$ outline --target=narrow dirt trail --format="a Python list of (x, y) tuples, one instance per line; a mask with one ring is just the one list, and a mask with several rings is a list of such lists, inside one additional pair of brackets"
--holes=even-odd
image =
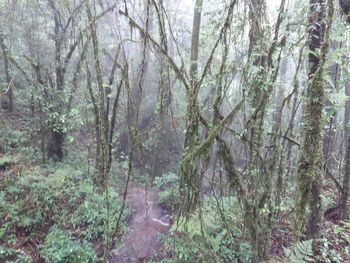
[(170, 219), (166, 212), (159, 204), (159, 197), (158, 192), (151, 190), (147, 191), (143, 188), (138, 186), (131, 186), (128, 193), (126, 202), (132, 209), (132, 215), (128, 224), (130, 229), (127, 235), (123, 247), (111, 251), (115, 255), (108, 261), (111, 263), (131, 263), (146, 262), (150, 259), (156, 259), (157, 255), (161, 248), (162, 244), (160, 240), (160, 234), (165, 233), (169, 230), (170, 224)]

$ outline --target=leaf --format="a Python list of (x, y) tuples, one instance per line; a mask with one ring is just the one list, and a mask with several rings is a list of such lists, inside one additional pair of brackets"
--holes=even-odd
[(313, 240), (308, 240), (306, 241), (302, 241), (295, 244), (290, 253), (289, 258), (289, 262), (293, 263), (297, 263), (312, 262), (314, 261), (313, 257), (314, 257), (312, 248), (312, 244)]

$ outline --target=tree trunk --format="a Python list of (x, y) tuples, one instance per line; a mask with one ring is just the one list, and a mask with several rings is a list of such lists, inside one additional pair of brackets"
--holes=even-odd
[[(350, 99), (348, 98), (346, 101), (345, 107), (344, 118), (344, 140), (347, 144), (350, 133)], [(350, 96), (350, 81), (347, 81), (345, 84), (345, 95), (349, 97)], [(344, 150), (348, 149), (347, 148), (347, 146), (345, 146)]]
[(4, 109), (8, 109), (9, 111), (13, 111), (13, 80), (11, 77), (10, 73), (10, 69), (8, 53), (7, 47), (4, 41), (4, 39), (0, 31), (0, 46), (3, 54), (4, 64), (4, 68), (7, 86), (6, 89), (6, 93), (8, 98), (8, 102), (7, 103), (4, 101), (2, 102), (3, 106)]
[[(197, 84), (199, 40), (201, 21), (201, 11), (203, 4), (203, 0), (196, 0), (194, 12), (194, 15), (192, 31), (191, 52), (191, 60), (190, 71), (191, 85), (187, 93), (187, 126), (185, 135), (184, 150), (183, 156), (186, 156), (187, 152), (193, 147), (198, 144), (198, 140), (199, 132), (198, 128), (199, 122), (197, 114)], [(182, 205), (179, 212), (188, 215), (187, 211), (194, 211), (198, 204), (200, 195), (200, 186), (201, 182), (198, 178), (198, 161), (193, 160), (193, 163), (184, 167), (180, 167), (180, 183), (179, 187), (180, 193), (183, 199)]]
[[(350, 138), (349, 133), (350, 111), (350, 99), (347, 99), (345, 107), (344, 124), (344, 128), (345, 154), (344, 167), (345, 165), (344, 172), (343, 183), (342, 188), (343, 190), (341, 198), (341, 220), (345, 220), (349, 218), (349, 211), (348, 202), (350, 191)], [(348, 97), (350, 94), (350, 84), (348, 80), (345, 85), (345, 92)]]
[[(159, 125), (159, 131), (157, 136), (157, 140), (156, 144), (154, 148), (154, 154), (151, 158), (152, 172), (153, 176), (162, 176), (165, 171), (166, 166), (168, 165), (170, 160), (168, 156), (172, 152), (170, 140), (171, 142), (173, 140), (169, 138), (176, 136), (173, 132), (176, 126), (171, 127), (167, 121), (169, 116), (170, 118), (169, 111), (171, 108), (172, 96), (170, 78), (170, 68), (166, 60), (162, 57), (160, 61), (159, 76), (158, 101), (156, 105), (159, 105), (158, 115)], [(162, 48), (169, 54), (168, 41), (165, 22), (165, 15), (164, 11), (162, 7), (163, 3), (163, 0), (158, 0), (158, 4), (154, 3), (156, 9), (156, 13), (158, 17), (158, 24), (160, 43)], [(169, 154), (165, 155), (163, 154), (167, 152)]]
[(349, 205), (348, 203), (350, 191), (350, 139), (348, 139), (347, 143), (346, 156), (345, 154), (344, 167), (345, 165), (344, 171), (343, 186), (342, 188), (343, 190), (341, 198), (341, 219), (346, 221), (349, 217)]
[[(251, 122), (248, 128), (248, 139), (249, 156), (247, 173), (248, 179), (247, 183), (248, 187), (248, 195), (244, 210), (246, 228), (249, 234), (253, 255), (253, 262), (257, 262), (263, 260), (267, 260), (268, 256), (269, 239), (268, 220), (265, 216), (260, 216), (260, 211), (261, 207), (257, 205), (263, 194), (260, 185), (261, 183), (269, 185), (263, 190), (267, 193), (266, 197), (270, 195), (270, 178), (265, 177), (266, 174), (261, 170), (261, 161), (260, 156), (262, 143), (266, 104), (265, 100), (268, 100), (267, 91), (260, 87), (265, 85), (264, 80), (267, 76), (266, 72), (267, 66), (266, 56), (263, 50), (267, 50), (267, 46), (263, 39), (263, 29), (262, 29), (266, 5), (265, 0), (252, 0), (249, 6), (249, 19), (250, 23), (249, 38), (249, 57), (253, 67), (257, 68), (257, 77), (250, 81), (250, 85), (248, 94), (250, 99), (249, 103), (252, 113), (249, 117)], [(264, 206), (266, 199), (264, 197)]]
[[(65, 74), (62, 61), (62, 43), (63, 33), (60, 28), (61, 28), (60, 14), (58, 9), (56, 7), (54, 2), (52, 0), (48, 1), (53, 12), (54, 20), (54, 30), (55, 62), (56, 92), (62, 92), (64, 89), (64, 80)], [(62, 128), (58, 124), (59, 128), (56, 127), (52, 124), (49, 128), (50, 138), (49, 136), (48, 154), (48, 158), (53, 160), (60, 161), (63, 159), (64, 155), (63, 145), (65, 136)], [(59, 99), (60, 100), (52, 102), (57, 106), (52, 108), (60, 115), (62, 114), (65, 107), (63, 102)]]
[[(309, 63), (307, 99), (303, 114), (304, 124), (303, 131), (304, 137), (298, 162), (297, 175), (297, 183), (299, 195), (296, 208), (296, 229), (297, 237), (299, 237), (301, 232), (305, 215), (306, 206), (309, 201), (311, 211), (308, 229), (308, 238), (317, 239), (321, 236), (322, 222), (322, 204), (321, 193), (323, 176), (322, 171), (317, 170), (318, 163), (321, 159), (322, 145), (323, 115), (325, 96), (325, 83), (323, 77), (325, 60), (329, 47), (329, 37), (333, 13), (333, 0), (328, 1), (327, 27), (325, 23), (326, 13), (325, 0), (310, 0), (309, 35), (309, 47), (310, 51), (308, 59)], [(314, 253), (318, 252), (314, 244)]]
[(48, 158), (53, 160), (56, 161), (62, 161), (62, 160), (64, 156), (63, 146), (64, 142), (64, 135), (62, 132), (58, 132), (52, 129), (50, 129), (49, 139), (48, 152)]
[(103, 85), (103, 79), (102, 68), (100, 58), (99, 43), (96, 30), (96, 25), (91, 10), (90, 5), (86, 2), (88, 20), (90, 24), (90, 29), (93, 46), (94, 65), (95, 67), (98, 90), (98, 97), (94, 103), (95, 111), (95, 117), (97, 121), (96, 125), (97, 133), (97, 141), (96, 164), (98, 175), (99, 175), (100, 189), (105, 189), (107, 186), (109, 174), (110, 164), (110, 160), (109, 155), (110, 151), (109, 136), (109, 126), (108, 121), (106, 118), (106, 93), (105, 89)]

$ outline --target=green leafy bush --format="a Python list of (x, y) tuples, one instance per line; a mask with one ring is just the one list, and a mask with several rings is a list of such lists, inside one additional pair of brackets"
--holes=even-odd
[[(202, 215), (201, 220), (198, 211), (187, 220), (183, 220), (172, 226), (173, 235), (165, 238), (165, 248), (172, 257), (177, 258), (178, 262), (241, 262), (245, 263), (251, 262), (252, 253), (250, 244), (243, 239), (243, 234), (237, 226), (236, 228), (240, 213), (238, 213), (236, 199), (232, 197), (224, 197), (217, 201), (214, 197), (206, 197), (203, 201)], [(218, 208), (218, 204), (225, 215), (225, 224), (223, 224), (223, 219)]]
[[(0, 238), (3, 244), (21, 244), (16, 235), (19, 230), (30, 238), (40, 236), (41, 243), (45, 237), (45, 243), (42, 254), (50, 262), (87, 262), (76, 248), (73, 252), (78, 255), (76, 260), (82, 257), (82, 261), (65, 261), (68, 254), (63, 245), (65, 241), (75, 244), (75, 248), (79, 245), (74, 238), (82, 240), (82, 248), (89, 240), (99, 244), (105, 236), (105, 222), (107, 215), (104, 193), (97, 192), (90, 177), (85, 174), (81, 163), (72, 163), (50, 164), (46, 167), (34, 166), (15, 172), (11, 170), (6, 171), (0, 186)], [(110, 211), (109, 234), (113, 233), (116, 225), (116, 218), (122, 203), (114, 188), (110, 186)], [(121, 230), (126, 227), (127, 209), (122, 217)], [(54, 225), (64, 230), (67, 237), (64, 238), (62, 233), (56, 229), (50, 227)], [(54, 237), (60, 237), (60, 241), (54, 242)], [(62, 246), (59, 251), (55, 249)], [(50, 235), (46, 235), (50, 230)], [(67, 249), (71, 246), (67, 245)]]
[(169, 211), (174, 212), (178, 206), (180, 198), (178, 188), (179, 190), (179, 180), (178, 176), (174, 173), (170, 172), (160, 177), (156, 177), (154, 183), (157, 188), (161, 191), (159, 195), (159, 200), (163, 207), (164, 207), (169, 210)]
[(1, 129), (0, 138), (0, 142), (2, 150), (6, 153), (11, 152), (12, 152), (14, 148), (22, 147), (28, 143), (27, 139), (28, 135), (27, 137), (24, 132), (16, 130), (11, 129), (8, 127), (6, 127)]
[(4, 246), (0, 246), (0, 262), (13, 263), (31, 263), (32, 261), (31, 257), (24, 252), (20, 250), (6, 247)]
[(81, 243), (73, 238), (71, 235), (60, 229), (56, 226), (53, 226), (50, 230), (49, 234), (46, 236), (44, 244), (41, 247), (40, 253), (43, 258), (48, 261), (54, 263), (63, 263), (67, 262), (76, 263), (92, 263), (97, 261), (95, 253), (88, 243), (85, 241)]
[[(72, 215), (70, 222), (72, 224), (77, 228), (82, 228), (81, 234), (85, 239), (89, 240), (93, 240), (102, 237), (105, 232), (105, 220), (107, 216), (107, 209), (105, 204), (105, 200), (103, 196), (94, 192), (90, 189), (91, 190), (86, 189), (86, 198), (79, 206)], [(109, 195), (110, 200), (112, 200), (110, 203), (110, 213), (111, 215), (109, 223), (109, 234), (113, 234), (116, 225), (117, 217), (116, 215), (118, 214), (121, 207), (122, 203), (120, 199), (116, 193), (110, 190)], [(128, 216), (128, 210), (125, 210), (123, 216), (122, 221), (125, 222)], [(122, 224), (122, 228), (126, 228), (126, 224)]]
[[(9, 174), (6, 182), (6, 186), (3, 191), (7, 206), (3, 209), (7, 217), (7, 222), (12, 224), (15, 227), (20, 227), (31, 228), (45, 224), (64, 222), (69, 215), (71, 210), (78, 205), (78, 197), (83, 197), (79, 192), (74, 189), (78, 183), (73, 179), (76, 171), (68, 166), (64, 169), (58, 169), (55, 173), (44, 176), (45, 171), (38, 168), (34, 168), (21, 173), (20, 177)], [(71, 202), (74, 198), (76, 202)]]

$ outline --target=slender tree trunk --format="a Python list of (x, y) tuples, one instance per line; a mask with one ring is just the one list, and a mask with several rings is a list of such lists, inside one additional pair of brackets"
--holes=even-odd
[(97, 111), (95, 116), (98, 121), (96, 124), (97, 134), (97, 145), (98, 153), (97, 151), (96, 161), (101, 185), (99, 186), (103, 189), (106, 187), (108, 180), (110, 164), (109, 166), (110, 159), (109, 156), (109, 135), (108, 137), (109, 129), (109, 125), (106, 119), (106, 93), (105, 89), (103, 85), (103, 80), (102, 69), (100, 59), (99, 42), (97, 37), (96, 26), (89, 4), (86, 4), (87, 8), (87, 13), (90, 25), (90, 30), (92, 39), (93, 47), (94, 63), (96, 74), (97, 83), (98, 89), (98, 96), (95, 102), (95, 107)]
[[(56, 87), (56, 92), (61, 93), (64, 89), (64, 72), (62, 60), (62, 44), (63, 32), (61, 31), (61, 27), (60, 14), (54, 2), (51, 0), (49, 2), (51, 8), (53, 12), (54, 20), (54, 29), (55, 61), (55, 72), (56, 82), (55, 89)], [(60, 124), (53, 128), (54, 124), (49, 127), (49, 133), (48, 158), (54, 160), (61, 161), (64, 157), (64, 152), (63, 148), (65, 136), (63, 129)], [(64, 105), (60, 98), (61, 94), (55, 99), (59, 101), (55, 101), (56, 107), (52, 107), (59, 115), (63, 113)]]
[[(267, 61), (264, 51), (267, 47), (263, 39), (263, 29), (262, 29), (264, 18), (266, 5), (265, 0), (252, 0), (249, 5), (249, 19), (250, 23), (249, 38), (249, 56), (253, 67), (257, 68), (257, 76), (249, 83), (250, 87), (248, 94), (250, 100), (250, 106), (253, 113), (249, 116), (251, 123), (248, 129), (249, 156), (247, 173), (248, 179), (248, 190), (249, 194), (244, 208), (245, 224), (248, 231), (253, 254), (252, 262), (257, 262), (261, 260), (267, 260), (269, 243), (268, 238), (268, 233), (265, 228), (268, 228), (266, 218), (261, 217), (259, 211), (262, 207), (257, 204), (262, 192), (259, 186), (264, 180), (264, 184), (270, 181), (270, 178), (263, 178), (265, 174), (261, 169), (261, 161), (260, 157), (261, 151), (266, 104), (263, 100), (268, 100), (265, 89), (260, 88), (266, 84), (262, 80), (266, 78)], [(266, 188), (264, 191), (269, 192)]]
[[(187, 126), (185, 135), (184, 150), (183, 157), (193, 147), (198, 144), (199, 136), (199, 132), (198, 128), (199, 122), (197, 112), (197, 84), (199, 40), (201, 21), (201, 11), (203, 4), (203, 0), (196, 0), (194, 12), (194, 15), (192, 31), (191, 52), (191, 60), (190, 71), (191, 85), (187, 93)], [(187, 214), (186, 211), (194, 211), (198, 204), (200, 195), (200, 186), (201, 182), (198, 178), (198, 161), (194, 160), (190, 166), (182, 167), (180, 169), (180, 193), (184, 200), (180, 212)]]
[(5, 45), (4, 39), (1, 32), (0, 33), (0, 46), (2, 51), (4, 62), (4, 68), (7, 85), (6, 89), (6, 93), (8, 98), (8, 105), (5, 105), (3, 101), (3, 107), (8, 109), (9, 111), (13, 111), (13, 79), (11, 78), (10, 71), (9, 56), (6, 44)]
[[(329, 38), (333, 14), (333, 0), (328, 0), (327, 24), (325, 23), (326, 13), (326, 9), (325, 0), (310, 0), (309, 33), (309, 47), (310, 51), (308, 59), (309, 61), (307, 98), (303, 117), (304, 121), (304, 136), (298, 163), (297, 174), (297, 181), (299, 197), (297, 202), (296, 213), (296, 229), (297, 237), (299, 237), (301, 232), (305, 215), (306, 206), (309, 201), (311, 211), (308, 223), (308, 237), (314, 239), (320, 238), (322, 226), (322, 204), (321, 193), (323, 177), (322, 171), (317, 171), (317, 163), (321, 160), (322, 144), (323, 120), (323, 115), (325, 96), (325, 81), (323, 80), (325, 59), (328, 53), (329, 45)], [(319, 253), (316, 242), (314, 244), (314, 253)]]
[[(350, 99), (347, 99), (346, 101), (344, 115), (344, 141), (347, 142), (348, 142), (348, 138), (350, 134)], [(350, 96), (350, 81), (347, 81), (345, 84), (345, 92), (346, 96)], [(346, 147), (343, 149), (345, 150), (348, 148)]]
[[(97, 135), (97, 146), (98, 152), (96, 158), (96, 163), (97, 165), (100, 184), (100, 189), (104, 191), (107, 213), (105, 223), (105, 244), (104, 253), (102, 261), (104, 263), (108, 261), (108, 254), (110, 249), (111, 239), (109, 231), (110, 227), (110, 210), (109, 189), (108, 185), (109, 181), (109, 176), (111, 165), (111, 157), (110, 159), (111, 147), (109, 137), (109, 132), (110, 130), (106, 106), (107, 104), (107, 93), (103, 84), (103, 76), (99, 46), (99, 42), (97, 34), (96, 23), (91, 10), (89, 3), (86, 3), (87, 14), (93, 46), (94, 66), (96, 74), (98, 92), (98, 96), (94, 106), (96, 115), (95, 117), (98, 122), (96, 123)], [(90, 90), (91, 86), (89, 86)]]
[[(160, 61), (159, 75), (159, 79), (158, 100), (157, 105), (159, 105), (158, 115), (159, 127), (159, 131), (157, 136), (157, 140), (154, 151), (155, 153), (152, 157), (151, 161), (152, 167), (152, 174), (155, 176), (161, 176), (163, 173), (167, 163), (166, 159), (164, 155), (165, 152), (171, 152), (169, 141), (170, 136), (171, 138), (175, 134), (167, 134), (173, 132), (167, 121), (169, 116), (169, 112), (171, 106), (172, 96), (170, 78), (170, 68), (167, 62), (163, 57)], [(154, 0), (154, 5), (156, 9), (156, 13), (158, 18), (158, 24), (160, 43), (162, 48), (169, 54), (168, 41), (165, 23), (165, 14), (163, 8), (163, 0), (158, 0), (158, 5)]]
[[(349, 208), (348, 201), (350, 193), (350, 138), (349, 133), (350, 111), (350, 100), (349, 98), (346, 102), (345, 108), (344, 123), (344, 133), (345, 149), (344, 172), (343, 183), (342, 187), (343, 191), (341, 197), (341, 219), (345, 220), (349, 218)], [(350, 94), (350, 84), (348, 80), (345, 86), (345, 92), (348, 97)]]
[(342, 188), (343, 190), (341, 198), (341, 219), (346, 221), (349, 217), (349, 205), (348, 200), (349, 202), (350, 188), (350, 139), (348, 139), (346, 153), (344, 163), (344, 169), (343, 186)]

